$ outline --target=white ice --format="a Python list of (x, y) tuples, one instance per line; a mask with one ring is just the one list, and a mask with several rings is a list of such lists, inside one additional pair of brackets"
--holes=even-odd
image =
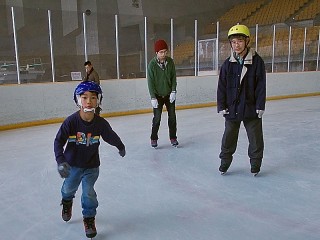
[[(265, 146), (265, 152), (261, 172), (256, 178), (251, 175), (247, 153), (248, 141), (242, 125), (237, 150), (234, 156), (234, 160), (227, 174), (223, 176), (218, 173), (220, 143), (224, 125), (224, 119), (217, 114), (215, 107), (177, 111), (179, 148), (174, 148), (169, 145), (166, 111), (163, 115), (158, 149), (151, 149), (149, 140), (152, 114), (146, 114), (108, 118), (109, 122), (125, 143), (128, 155), (122, 159), (118, 154), (117, 149), (104, 143), (100, 145), (101, 161), (100, 176), (96, 185), (99, 203), (98, 213), (96, 219), (98, 234), (95, 239), (122, 240), (233, 240), (237, 239), (282, 240), (313, 240), (320, 239), (320, 140), (320, 97), (306, 97), (286, 100), (268, 101), (263, 119)], [(81, 187), (77, 193), (74, 203), (73, 216), (70, 222), (66, 223), (61, 219), (60, 192), (62, 181), (57, 172), (53, 151), (53, 141), (60, 124), (54, 124), (0, 132), (0, 191), (1, 195), (0, 208), (0, 239), (29, 240), (73, 240), (86, 239), (83, 227), (80, 203)]]

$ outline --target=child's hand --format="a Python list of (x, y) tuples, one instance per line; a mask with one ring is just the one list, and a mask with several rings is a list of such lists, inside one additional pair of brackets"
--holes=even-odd
[(67, 162), (64, 162), (58, 165), (58, 171), (62, 179), (63, 178), (67, 178), (69, 176), (71, 167), (70, 166)]
[(123, 149), (119, 150), (119, 154), (122, 158), (123, 157), (126, 155), (126, 151), (124, 147)]

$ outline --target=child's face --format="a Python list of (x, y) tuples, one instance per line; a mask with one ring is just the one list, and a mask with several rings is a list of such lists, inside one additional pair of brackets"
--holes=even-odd
[(247, 43), (247, 39), (246, 38), (241, 36), (236, 36), (238, 37), (232, 37), (230, 40), (230, 41), (233, 51), (237, 53), (238, 54), (242, 53), (246, 47)]
[(167, 49), (163, 49), (163, 50), (158, 51), (160, 52), (156, 52), (157, 57), (161, 62), (165, 60), (166, 58), (167, 53)]
[(88, 91), (84, 93), (80, 96), (81, 102), (81, 106), (84, 108), (96, 108), (98, 105), (98, 98), (96, 93), (94, 92), (90, 92)]

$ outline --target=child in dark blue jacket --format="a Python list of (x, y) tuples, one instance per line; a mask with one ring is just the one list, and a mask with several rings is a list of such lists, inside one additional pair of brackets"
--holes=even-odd
[(61, 190), (62, 198), (62, 217), (65, 222), (70, 221), (72, 214), (72, 207), (73, 199), (81, 182), (82, 184), (82, 194), (81, 199), (83, 219), (86, 235), (89, 239), (95, 237), (97, 233), (95, 225), (95, 221), (96, 209), (98, 206), (97, 196), (94, 187), (94, 185), (99, 175), (100, 158), (99, 153), (100, 137), (106, 142), (118, 148), (120, 156), (124, 157), (126, 153), (124, 145), (119, 137), (112, 129), (109, 123), (103, 118), (95, 114), (95, 109), (100, 105), (102, 98), (102, 91), (99, 85), (91, 81), (87, 81), (79, 84), (76, 88), (74, 94), (74, 100), (80, 110), (67, 117), (61, 126), (54, 141), (54, 151), (58, 167), (58, 171), (60, 175), (64, 180)]

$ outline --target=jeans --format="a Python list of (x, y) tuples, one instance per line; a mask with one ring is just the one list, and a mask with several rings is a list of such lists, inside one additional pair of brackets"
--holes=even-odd
[(82, 212), (83, 217), (94, 217), (96, 214), (96, 209), (98, 206), (97, 196), (94, 189), (94, 185), (99, 175), (99, 168), (90, 168), (92, 169), (83, 168), (71, 167), (69, 178), (65, 178), (61, 189), (62, 199), (67, 200), (72, 200), (75, 196), (75, 194), (81, 182), (82, 184), (82, 194), (81, 198)]
[[(243, 124), (244, 124), (249, 142), (248, 153), (250, 160), (251, 167), (260, 169), (262, 161), (263, 156), (264, 144), (262, 126), (262, 119), (258, 118), (248, 119), (243, 120)], [(225, 120), (225, 129), (222, 140), (221, 148), (221, 152), (219, 156), (221, 160), (221, 166), (224, 166), (224, 168), (228, 168), (232, 162), (233, 156), (236, 150), (239, 132), (241, 121), (231, 121)]]
[(151, 140), (158, 140), (158, 133), (160, 125), (163, 107), (165, 104), (168, 114), (168, 119), (169, 135), (170, 139), (175, 139), (177, 138), (176, 134), (177, 130), (176, 116), (175, 109), (175, 101), (172, 103), (170, 103), (169, 96), (170, 95), (162, 97), (157, 96), (158, 104), (158, 108), (153, 108), (153, 114), (154, 114), (152, 122), (152, 127)]

